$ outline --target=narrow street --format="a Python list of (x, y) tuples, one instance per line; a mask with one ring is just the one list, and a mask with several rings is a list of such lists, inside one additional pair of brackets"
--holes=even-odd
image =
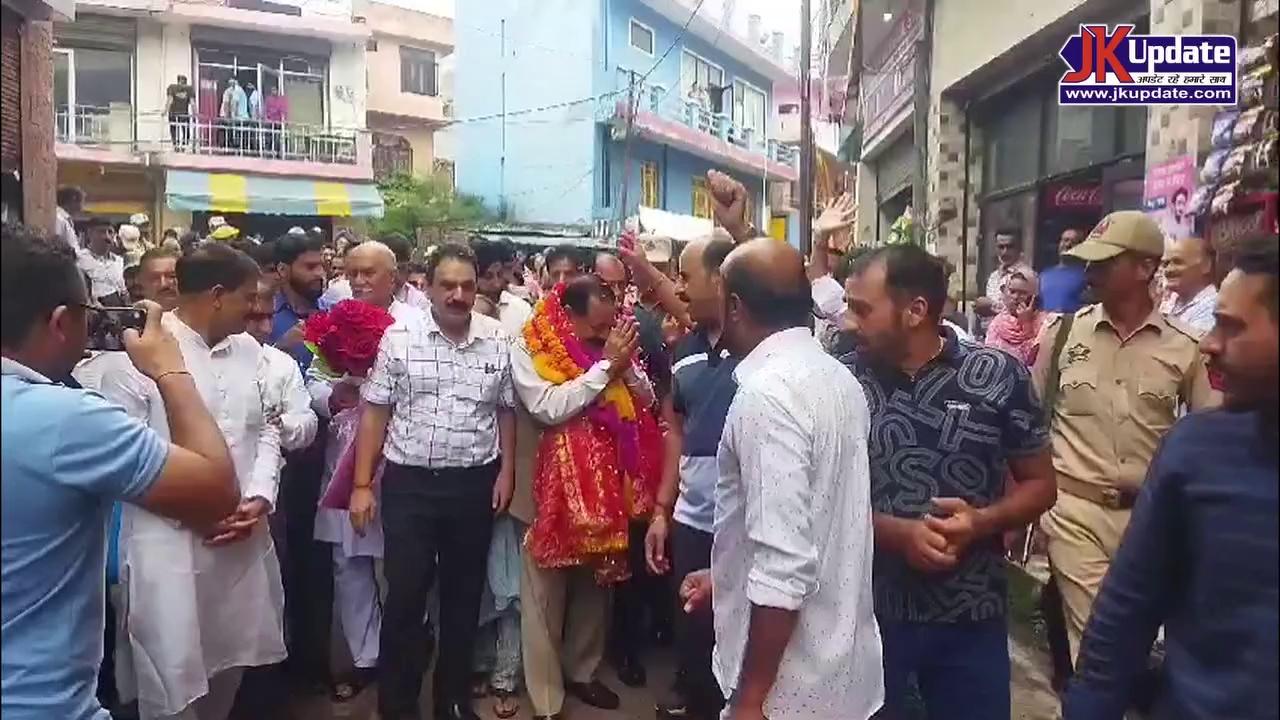
[[(1058, 700), (1050, 688), (1047, 657), (1040, 651), (1022, 644), (1011, 637), (1009, 645), (1012, 675), (1012, 707), (1011, 720), (1059, 720)], [(622, 685), (607, 666), (602, 673), (606, 683), (621, 695), (622, 707), (617, 711), (605, 711), (592, 708), (572, 700), (566, 701), (565, 716), (569, 720), (654, 720), (654, 692), (648, 688), (632, 689)], [(293, 705), (290, 720), (376, 720), (376, 690), (371, 689), (351, 702), (339, 704), (318, 699), (298, 702)], [(671, 677), (671, 658), (669, 651), (661, 650), (651, 654), (647, 664), (650, 686), (659, 687)], [(485, 720), (496, 720), (497, 716), (492, 713), (492, 700), (476, 701), (475, 709)], [(532, 715), (525, 700), (518, 718), (528, 720)], [(422, 703), (423, 718), (430, 718), (430, 703)], [(424, 701), (428, 695), (424, 689)]]

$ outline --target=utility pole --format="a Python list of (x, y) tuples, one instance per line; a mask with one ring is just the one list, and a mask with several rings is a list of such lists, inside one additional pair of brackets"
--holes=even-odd
[(812, 177), (814, 148), (813, 143), (811, 112), (810, 66), (811, 62), (811, 0), (801, 0), (801, 36), (799, 66), (800, 78), (801, 132), (799, 180), (800, 230), (800, 249), (807, 258), (811, 250), (813, 210), (813, 186)]
[(506, 128), (506, 96), (505, 92), (506, 82), (505, 28), (505, 17), (500, 22), (500, 60), (501, 64), (500, 87), (500, 132), (501, 136), (500, 145), (499, 208), (499, 212), (503, 213), (505, 221), (506, 210), (505, 195)]

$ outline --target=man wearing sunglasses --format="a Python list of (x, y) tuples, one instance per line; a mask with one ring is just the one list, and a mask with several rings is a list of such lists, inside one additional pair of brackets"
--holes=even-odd
[(1210, 386), (1195, 330), (1177, 320), (1164, 317), (1155, 306), (1150, 287), (1164, 251), (1164, 239), (1156, 223), (1139, 211), (1116, 211), (1103, 218), (1084, 241), (1064, 254), (1086, 263), (1086, 282), (1099, 302), (1046, 324), (1033, 374), (1052, 423), (1053, 455), (1059, 490), (1057, 504), (1042, 518), (1052, 571), (1062, 595), (1073, 662), (1093, 603), (1125, 530), (1139, 488), (1158, 444), (1177, 418), (1183, 403), (1193, 411), (1218, 404), (1219, 396)]

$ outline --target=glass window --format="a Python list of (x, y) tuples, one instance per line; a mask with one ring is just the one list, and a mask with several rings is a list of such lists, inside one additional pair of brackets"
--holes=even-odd
[(431, 96), (437, 96), (435, 53), (430, 51), (401, 47), (401, 86), (402, 92)]
[(739, 127), (754, 130), (759, 138), (764, 129), (766, 100), (763, 92), (741, 81), (735, 81), (733, 85), (733, 123)]
[(115, 141), (132, 139), (132, 54), (124, 51), (83, 48), (58, 48), (54, 54), (54, 100), (58, 138), (64, 141)]
[(1120, 154), (1131, 154), (1144, 153), (1146, 149), (1146, 138), (1148, 114), (1148, 108), (1144, 106), (1127, 106), (1119, 108), (1122, 126)]
[(659, 208), (659, 184), (657, 163), (650, 161), (642, 163), (641, 168), (641, 205), (652, 208)]
[(1009, 102), (998, 100), (993, 103), (996, 110), (982, 128), (984, 140), (984, 191), (991, 192), (1033, 181), (1039, 175), (1041, 100), (1038, 95), (1024, 95)]
[(1061, 106), (1056, 103), (1050, 103), (1046, 120), (1046, 174), (1053, 175), (1111, 160), (1116, 154), (1116, 125), (1119, 113), (1117, 107)]
[(710, 103), (708, 91), (713, 88), (722, 88), (724, 84), (724, 72), (722, 68), (712, 64), (693, 54), (686, 51), (682, 53), (681, 78), (682, 93), (685, 97), (695, 99), (704, 98)]
[(629, 29), (629, 39), (631, 47), (649, 55), (654, 55), (654, 35), (653, 30), (633, 19), (631, 19)]

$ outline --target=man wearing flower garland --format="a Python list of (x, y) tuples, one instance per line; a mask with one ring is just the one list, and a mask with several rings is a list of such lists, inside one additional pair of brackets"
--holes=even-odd
[(440, 570), (440, 652), (433, 681), (436, 719), (467, 720), (477, 719), (470, 702), (469, 675), (494, 514), (505, 510), (511, 498), (514, 445), (514, 398), (510, 369), (510, 344), (497, 320), (473, 313), (477, 282), (475, 257), (465, 245), (445, 244), (434, 253), (429, 266), (431, 310), (414, 321), (398, 323), (384, 333), (374, 365), (360, 391), (366, 405), (361, 414), (356, 443), (354, 483), (348, 510), (356, 532), (365, 532), (376, 506), (373, 484), (377, 458), (381, 453), (386, 461), (381, 482), (385, 572), (387, 590), (380, 644), (379, 713), (384, 720), (415, 718), (427, 658), (423, 656), (422, 617), (438, 563)]
[(651, 384), (634, 360), (639, 338), (634, 319), (618, 315), (618, 306), (610, 287), (594, 275), (555, 285), (536, 307), (534, 315), (512, 349), (512, 372), (518, 394), (531, 415), (543, 426), (532, 484), (536, 510), (525, 543), (521, 584), (522, 640), (527, 688), (536, 718), (558, 718), (566, 691), (590, 706), (616, 710), (620, 699), (594, 677), (604, 651), (609, 586), (628, 577), (629, 521), (650, 513), (661, 468), (663, 442), (651, 409), (655, 398)]

